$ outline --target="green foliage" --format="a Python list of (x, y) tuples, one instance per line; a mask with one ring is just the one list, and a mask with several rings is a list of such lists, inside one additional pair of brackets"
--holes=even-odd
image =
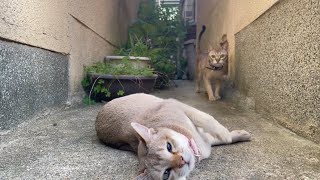
[(84, 90), (88, 90), (87, 89), (90, 85), (90, 78), (87, 76), (85, 76), (83, 80), (82, 79), (81, 84), (84, 89)]
[(117, 93), (118, 96), (124, 96), (125, 94), (124, 90), (119, 90)]
[(93, 105), (97, 103), (88, 96), (85, 96), (82, 101), (84, 103), (82, 104), (89, 105)]
[[(149, 77), (154, 75), (154, 71), (152, 68), (146, 67), (137, 67), (133, 65), (130, 61), (129, 57), (124, 57), (121, 61), (121, 63), (119, 64), (106, 63), (102, 62), (98, 62), (94, 64), (91, 66), (85, 67), (85, 72), (88, 73), (108, 74), (113, 75), (130, 75), (141, 76), (145, 76)], [(82, 85), (86, 85), (88, 84), (84, 79)]]
[(180, 60), (178, 54), (181, 53), (181, 45), (186, 33), (184, 25), (181, 19), (180, 9), (176, 7), (164, 6), (161, 7), (157, 6), (154, 0), (148, 0), (140, 4), (138, 14), (138, 19), (129, 29), (129, 37), (128, 42), (116, 51), (115, 54), (119, 55), (142, 56), (146, 56), (151, 58), (151, 62), (153, 67), (158, 74), (161, 74), (161, 77), (171, 77), (175, 74), (177, 69), (181, 69), (181, 67), (176, 67), (176, 62)]
[(114, 54), (122, 56), (126, 56), (147, 57), (149, 56), (149, 50), (148, 46), (144, 43), (142, 39), (137, 37), (138, 36), (130, 35), (129, 34), (129, 39), (127, 44), (124, 45), (115, 51)]
[(107, 97), (110, 97), (111, 95), (110, 90), (109, 92), (109, 88), (106, 88), (105, 85), (104, 80), (100, 79), (99, 79), (96, 86), (95, 86), (93, 90), (95, 94), (102, 93)]

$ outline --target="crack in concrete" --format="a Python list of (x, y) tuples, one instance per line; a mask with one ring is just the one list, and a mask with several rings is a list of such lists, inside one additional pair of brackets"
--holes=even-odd
[(73, 15), (69, 13), (70, 16), (83, 26), (88, 29), (96, 35), (100, 37), (101, 38), (110, 45), (116, 48), (118, 48), (120, 47), (114, 44), (110, 41), (96, 32), (96, 31), (91, 28), (79, 19)]
[(13, 26), (19, 26), (17, 25), (12, 23), (8, 21), (7, 21), (5, 17), (0, 18), (7, 24)]

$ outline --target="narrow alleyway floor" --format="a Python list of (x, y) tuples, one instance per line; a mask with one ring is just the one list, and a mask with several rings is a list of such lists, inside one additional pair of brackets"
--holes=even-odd
[[(136, 176), (138, 160), (133, 153), (112, 149), (100, 143), (96, 136), (94, 127), (95, 117), (103, 104), (66, 109), (58, 112), (50, 113), (30, 120), (10, 131), (0, 131), (0, 180), (13, 179), (105, 179), (111, 180), (132, 179)], [(320, 146), (299, 136), (253, 112), (241, 110), (230, 103), (225, 101), (208, 102), (204, 94), (194, 94), (194, 83), (187, 81), (178, 81), (178, 87), (152, 93), (163, 98), (172, 97), (197, 108), (212, 115), (230, 130), (237, 129), (244, 129), (252, 133), (252, 141), (230, 145), (212, 147), (212, 153), (210, 158), (200, 162), (191, 174), (189, 179), (203, 180), (208, 179), (279, 179), (320, 179)]]

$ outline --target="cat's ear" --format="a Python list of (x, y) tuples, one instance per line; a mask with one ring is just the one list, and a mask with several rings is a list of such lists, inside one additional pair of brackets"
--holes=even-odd
[(149, 128), (138, 123), (132, 122), (131, 125), (138, 134), (142, 137), (145, 142), (150, 142), (153, 130), (154, 129)]
[(220, 45), (222, 49), (226, 50), (227, 52), (228, 48), (228, 45), (227, 36), (228, 35), (224, 34), (221, 39)]
[(213, 50), (213, 46), (210, 44), (208, 44), (208, 52), (212, 51)]

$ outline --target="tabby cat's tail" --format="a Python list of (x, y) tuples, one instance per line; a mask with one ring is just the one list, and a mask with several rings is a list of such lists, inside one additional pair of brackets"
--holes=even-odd
[(200, 43), (202, 36), (206, 29), (206, 26), (204, 25), (203, 24), (202, 29), (199, 35), (198, 40), (197, 49), (197, 53), (201, 53), (200, 44)]

